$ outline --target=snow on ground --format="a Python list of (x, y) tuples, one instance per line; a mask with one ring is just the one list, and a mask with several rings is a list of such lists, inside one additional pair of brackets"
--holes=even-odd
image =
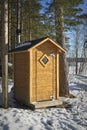
[[(69, 83), (70, 93), (71, 93), (77, 97), (75, 98), (67, 98), (61, 97), (60, 100), (64, 100), (64, 101), (69, 103), (70, 105), (70, 107), (66, 108), (51, 108), (37, 109), (34, 111), (33, 111), (29, 109), (20, 107), (20, 104), (18, 107), (18, 105), (15, 100), (14, 100), (12, 91), (10, 91), (10, 90), (13, 85), (12, 81), (9, 81), (9, 101), (10, 107), (7, 109), (0, 108), (0, 130), (87, 130), (87, 77), (82, 76), (70, 75), (69, 76)], [(2, 96), (1, 89), (1, 82), (0, 85), (0, 106), (1, 104), (1, 94)]]

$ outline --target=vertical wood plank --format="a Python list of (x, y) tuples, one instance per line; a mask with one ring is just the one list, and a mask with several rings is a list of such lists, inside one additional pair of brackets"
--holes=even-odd
[(32, 57), (32, 48), (30, 51), (30, 78), (29, 76), (30, 80), (29, 79), (30, 83), (30, 88), (29, 86), (30, 89), (29, 91), (30, 95), (29, 93), (30, 97), (30, 104), (32, 101), (32, 65), (33, 67), (32, 60), (33, 60)]
[(57, 60), (56, 58), (57, 62), (56, 61), (57, 65), (57, 69), (56, 67), (57, 71), (57, 82), (56, 80), (57, 84), (57, 91), (56, 89), (57, 93), (57, 100), (59, 97), (59, 52), (57, 50)]

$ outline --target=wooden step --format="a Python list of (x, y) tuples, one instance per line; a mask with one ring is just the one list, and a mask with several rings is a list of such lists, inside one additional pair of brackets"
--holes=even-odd
[(52, 100), (50, 101), (46, 101), (38, 102), (34, 102), (30, 104), (33, 109), (41, 108), (45, 108), (54, 106), (58, 106), (63, 104), (63, 102), (59, 100)]

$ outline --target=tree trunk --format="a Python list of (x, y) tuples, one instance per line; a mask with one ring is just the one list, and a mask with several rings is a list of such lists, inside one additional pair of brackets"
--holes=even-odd
[(11, 7), (10, 0), (8, 0), (8, 42), (9, 40), (8, 45), (8, 50), (9, 50), (13, 49), (11, 47)]
[(3, 100), (3, 104), (2, 104), (4, 108), (7, 108), (8, 106), (8, 0), (2, 0), (2, 90)]
[(77, 76), (78, 73), (78, 47), (76, 43), (76, 67), (75, 72)]
[(21, 35), (21, 22), (20, 24), (21, 20), (21, 5), (20, 0), (17, 0), (17, 31), (16, 29), (17, 37), (17, 44), (21, 42), (20, 33)]
[(31, 26), (32, 28), (31, 24), (32, 26), (32, 18), (29, 18), (29, 41), (32, 40), (32, 31)]
[[(63, 12), (63, 8), (61, 6), (60, 1), (55, 0), (56, 4), (55, 2), (55, 17), (56, 31), (56, 40), (58, 43), (59, 44), (64, 48), (65, 48), (65, 44), (64, 29), (64, 23)], [(60, 68), (60, 77), (62, 77), (62, 79), (59, 79), (62, 81), (59, 83), (60, 87), (60, 91), (59, 89), (60, 93), (60, 96), (68, 96), (69, 95), (68, 80), (68, 76), (67, 65), (66, 58), (66, 54), (61, 54), (60, 57), (60, 63), (63, 63), (61, 64), (59, 70)]]
[(77, 72), (75, 72), (77, 76), (78, 72), (78, 46), (79, 34), (79, 29), (77, 24), (76, 29), (76, 43), (75, 47), (76, 51), (76, 70), (75, 71)]

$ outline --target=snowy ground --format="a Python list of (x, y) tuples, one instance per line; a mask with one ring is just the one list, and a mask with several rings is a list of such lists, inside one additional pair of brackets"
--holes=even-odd
[[(73, 75), (69, 75), (69, 83), (70, 93), (74, 94), (77, 98), (65, 98), (61, 97), (60, 100), (63, 100), (69, 103), (71, 107), (67, 108), (55, 108), (41, 109), (37, 109), (34, 111), (20, 107), (18, 107), (18, 105), (14, 99), (13, 98), (13, 94), (10, 90), (13, 84), (10, 80), (9, 83), (9, 101), (10, 107), (7, 109), (0, 108), (0, 130), (87, 130), (87, 77)], [(1, 100), (1, 82), (0, 85), (0, 104), (2, 103)]]

